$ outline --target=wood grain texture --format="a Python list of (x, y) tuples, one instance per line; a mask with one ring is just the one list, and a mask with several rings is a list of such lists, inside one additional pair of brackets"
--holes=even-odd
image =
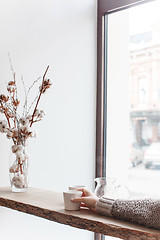
[(13, 193), (10, 188), (0, 188), (0, 206), (2, 206), (16, 210), (33, 215), (47, 219), (52, 221), (78, 228), (83, 229), (110, 236), (118, 237), (122, 239), (131, 240), (156, 240), (160, 239), (160, 231), (152, 229), (145, 228), (137, 225), (113, 219), (91, 212), (87, 209), (82, 209), (79, 211), (68, 211), (64, 210), (63, 197), (62, 193), (58, 193), (49, 191), (32, 188), (29, 188), (26, 192), (22, 193)]

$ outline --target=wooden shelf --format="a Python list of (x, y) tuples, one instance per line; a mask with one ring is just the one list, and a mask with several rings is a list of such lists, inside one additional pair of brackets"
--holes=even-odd
[(52, 221), (78, 228), (83, 229), (110, 236), (118, 237), (122, 239), (131, 240), (144, 240), (148, 239), (152, 240), (156, 240), (160, 239), (160, 231), (143, 227), (133, 224), (117, 220), (110, 218), (91, 212), (87, 209), (82, 209), (79, 211), (68, 211), (64, 210), (63, 198), (63, 194), (55, 192), (49, 191), (33, 188), (28, 188), (27, 192), (21, 193), (13, 193), (10, 188), (0, 188), (0, 206), (2, 206), (16, 210), (33, 215), (47, 219)]

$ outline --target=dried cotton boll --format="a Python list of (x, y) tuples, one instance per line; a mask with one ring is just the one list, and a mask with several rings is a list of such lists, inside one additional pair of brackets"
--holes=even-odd
[(0, 132), (4, 133), (7, 132), (7, 128), (6, 130), (7, 126), (7, 122), (4, 120), (0, 120)]
[(21, 153), (20, 153), (18, 154), (17, 155), (17, 160), (21, 162), (23, 162), (27, 159), (26, 158), (25, 154)]
[(25, 151), (25, 152), (17, 154), (16, 153), (17, 159), (18, 160), (22, 163), (23, 162), (24, 162), (29, 159), (29, 155), (27, 151)]
[(8, 91), (9, 92), (11, 93), (15, 91), (16, 85), (15, 87), (15, 82), (14, 81), (11, 81), (9, 82), (8, 83), (7, 89)]
[(25, 136), (25, 138), (28, 138), (30, 135), (32, 131), (32, 128), (27, 126), (25, 126), (22, 131), (22, 132)]
[(40, 110), (36, 109), (34, 116), (37, 117), (39, 116), (40, 112)]
[(17, 154), (15, 155), (23, 153), (23, 146), (21, 145), (13, 145), (12, 148), (12, 152), (15, 153)]
[(6, 127), (7, 127), (7, 122), (4, 120), (2, 123), (3, 126)]
[(18, 135), (19, 133), (17, 128), (15, 128), (11, 131), (13, 132), (13, 137), (18, 137)]
[(7, 89), (7, 91), (11, 93), (14, 92), (15, 92), (15, 86), (8, 86)]
[(21, 117), (19, 121), (23, 126), (28, 126), (29, 124), (29, 120), (27, 118), (23, 117)]
[(24, 149), (22, 145), (17, 145), (16, 155), (21, 154), (22, 154)]
[(3, 94), (0, 95), (0, 100), (5, 101), (3, 102), (7, 102), (9, 99), (8, 95), (7, 97)]
[(15, 81), (9, 81), (8, 84), (8, 86), (15, 86)]
[(25, 132), (30, 133), (32, 132), (32, 128), (30, 127), (26, 127), (25, 130)]
[(52, 84), (51, 80), (49, 79), (46, 80), (48, 85), (51, 86)]
[(17, 150), (19, 151), (23, 151), (23, 146), (21, 145), (17, 145)]
[(25, 126), (21, 126), (20, 128), (19, 126), (19, 131), (21, 132), (25, 132), (26, 127)]
[(38, 116), (41, 120), (45, 115), (46, 115), (44, 110), (40, 110), (40, 112)]
[(32, 119), (32, 115), (29, 115), (25, 118), (28, 119), (30, 122)]
[(51, 79), (45, 79), (43, 83), (39, 88), (39, 90), (43, 95), (45, 93), (47, 89), (51, 87), (52, 83), (50, 80)]
[(14, 164), (10, 167), (9, 172), (11, 173), (15, 173), (19, 172), (19, 166), (16, 164)]
[(22, 154), (24, 152), (20, 150), (17, 150), (15, 153), (18, 159), (18, 156)]
[(16, 177), (16, 176), (12, 178), (12, 183), (15, 187), (20, 188), (26, 187), (25, 186), (25, 180), (23, 175), (19, 175), (19, 176)]
[(3, 127), (7, 127), (7, 122), (4, 120), (0, 120), (0, 125), (5, 126)]
[(13, 105), (17, 107), (19, 106), (20, 102), (17, 98), (16, 100), (13, 100)]
[(17, 145), (13, 145), (12, 147), (12, 151), (14, 154), (17, 150)]
[(27, 126), (21, 126), (19, 129), (21, 137), (21, 139), (24, 138), (24, 140), (28, 138), (28, 136), (29, 138), (32, 131), (31, 127)]
[(13, 133), (11, 131), (7, 131), (6, 136), (9, 140), (10, 139), (13, 137)]
[(3, 133), (5, 132), (5, 128), (2, 127), (4, 126), (0, 125), (0, 132)]
[(35, 130), (33, 130), (30, 135), (31, 138), (36, 138), (37, 136), (37, 134)]
[(35, 115), (34, 116), (40, 119), (42, 119), (45, 115), (45, 111), (43, 110), (39, 110), (38, 108), (35, 112)]

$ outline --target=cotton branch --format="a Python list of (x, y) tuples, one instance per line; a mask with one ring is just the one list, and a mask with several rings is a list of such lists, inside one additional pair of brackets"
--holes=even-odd
[(49, 68), (49, 66), (47, 66), (47, 68), (43, 76), (42, 83), (42, 85), (40, 89), (40, 93), (38, 98), (36, 104), (35, 108), (33, 112), (31, 121), (30, 126), (31, 127), (33, 123), (33, 118), (34, 120), (35, 113), (37, 109), (38, 104), (40, 100), (42, 93), (44, 93), (44, 89), (45, 77)]

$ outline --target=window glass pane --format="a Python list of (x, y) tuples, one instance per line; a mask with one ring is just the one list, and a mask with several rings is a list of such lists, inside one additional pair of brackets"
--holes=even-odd
[[(152, 197), (160, 197), (159, 185), (160, 179), (160, 137), (158, 128), (160, 120), (160, 16), (159, 18), (160, 1), (157, 0), (143, 4), (111, 14), (106, 15), (105, 19), (107, 27), (106, 49), (107, 59), (106, 63), (107, 97), (107, 110), (106, 153), (106, 172), (107, 177), (113, 177), (118, 179), (122, 183), (129, 187), (131, 194), (131, 198)], [(120, 196), (127, 196), (125, 192), (121, 191)]]

